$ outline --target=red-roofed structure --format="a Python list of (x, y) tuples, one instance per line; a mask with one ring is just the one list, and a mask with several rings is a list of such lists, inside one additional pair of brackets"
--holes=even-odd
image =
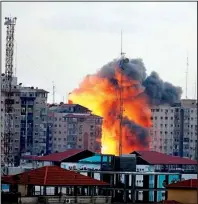
[[(20, 199), (23, 203), (35, 201), (31, 203), (37, 203), (41, 202), (48, 203), (52, 202), (59, 203), (65, 203), (66, 199), (73, 199), (71, 203), (77, 203), (78, 199), (88, 204), (94, 196), (93, 192), (96, 192), (96, 188), (98, 190), (98, 194), (97, 194), (95, 194), (98, 200), (98, 195), (104, 204), (105, 199), (111, 200), (111, 196), (105, 195), (102, 190), (102, 189), (111, 185), (103, 181), (97, 180), (87, 176), (82, 175), (78, 173), (61, 168), (57, 166), (46, 166), (36, 169), (32, 170), (28, 172), (23, 172), (23, 173), (10, 176), (3, 176), (1, 179), (2, 184), (10, 184), (10, 190), (9, 194), (3, 195), (3, 202), (10, 203), (14, 202), (6, 202), (10, 199), (12, 200), (17, 196), (13, 197), (16, 193)], [(53, 191), (49, 193), (47, 190), (50, 186), (51, 189), (53, 186)], [(36, 186), (40, 186), (40, 191), (36, 190)], [(16, 198), (15, 201), (17, 203), (18, 198)], [(28, 197), (28, 202), (26, 198), (26, 197)]]
[(177, 182), (178, 183), (173, 183), (166, 186), (167, 190), (167, 200), (169, 200), (164, 203), (166, 204), (171, 204), (173, 203), (167, 202), (173, 200), (179, 202), (177, 203), (188, 204), (197, 203), (198, 184), (198, 179), (188, 179), (190, 180), (185, 180)]
[(183, 204), (179, 202), (174, 200), (167, 200), (162, 202), (164, 203), (162, 204)]
[(190, 179), (188, 180), (180, 181), (176, 183), (174, 183), (167, 185), (166, 189), (167, 188), (178, 188), (176, 189), (181, 188), (194, 189), (198, 189), (198, 179)]
[(154, 151), (135, 151), (130, 154), (136, 154), (138, 161), (143, 163), (153, 165), (196, 165), (197, 163), (197, 161), (189, 159), (176, 156), (172, 156), (161, 153)]
[(81, 159), (82, 159), (93, 156), (95, 153), (92, 152), (88, 150), (76, 149), (72, 149), (62, 152), (55, 153), (44, 156), (36, 157), (32, 157), (32, 160), (41, 161), (47, 161), (60, 163), (63, 162), (75, 162)]
[(87, 176), (82, 175), (73, 171), (71, 171), (61, 168), (57, 166), (47, 166), (43, 167), (19, 174), (11, 176), (6, 176), (2, 177), (2, 183), (13, 184), (29, 185), (44, 186), (108, 186), (109, 184), (105, 182), (91, 178)]

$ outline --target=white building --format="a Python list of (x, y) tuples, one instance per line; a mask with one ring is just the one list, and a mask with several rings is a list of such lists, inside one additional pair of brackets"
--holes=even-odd
[(151, 108), (152, 114), (152, 118), (153, 125), (150, 131), (150, 135), (152, 139), (150, 143), (150, 149), (156, 151), (168, 154), (177, 156), (188, 157), (192, 159), (196, 159), (197, 149), (197, 100), (185, 99), (178, 103), (171, 106), (169, 105), (165, 105), (155, 106)]

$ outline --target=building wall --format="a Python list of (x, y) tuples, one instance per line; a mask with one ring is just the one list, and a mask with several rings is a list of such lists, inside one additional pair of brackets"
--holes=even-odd
[[(49, 141), (51, 136), (52, 144), (52, 148), (48, 151), (55, 152), (59, 152), (64, 151), (68, 149), (87, 149), (91, 151), (95, 151), (100, 152), (101, 148), (102, 126), (102, 118), (98, 116), (92, 115), (90, 111), (84, 112), (88, 109), (82, 107), (78, 109), (78, 112), (75, 112), (75, 106), (72, 105), (72, 110), (69, 104), (65, 104), (61, 109), (61, 105), (56, 108), (52, 107), (48, 109), (48, 119)], [(50, 145), (50, 141), (46, 143)], [(67, 106), (68, 110), (64, 108)]]
[(152, 110), (152, 115), (151, 119), (153, 123), (152, 127), (150, 130), (151, 141), (150, 144), (150, 149), (156, 151), (164, 153), (171, 155), (187, 157), (192, 159), (196, 159), (197, 149), (197, 108), (197, 104), (196, 100), (185, 99), (187, 100), (181, 100), (181, 102), (172, 106), (168, 105), (153, 106), (151, 112)]
[[(13, 115), (12, 120), (11, 128), (12, 136), (10, 143), (10, 156), (13, 161), (15, 161), (15, 165), (18, 165), (19, 159), (21, 154), (25, 153), (28, 151), (32, 154), (38, 154), (42, 152), (46, 153), (46, 110), (47, 92), (44, 90), (32, 87), (24, 87), (20, 84), (17, 84), (17, 78), (14, 78), (12, 86), (12, 93), (13, 91), (12, 99), (14, 99), (13, 109), (12, 114)], [(3, 136), (4, 138), (6, 120), (5, 109), (5, 95), (6, 81), (4, 76), (1, 76), (2, 81), (1, 88), (2, 95), (1, 100), (1, 119), (0, 123), (1, 127), (1, 134), (2, 138), (1, 146), (1, 150), (2, 156), (4, 153), (4, 141)]]
[(197, 192), (196, 190), (192, 190), (188, 189), (182, 190), (178, 189), (180, 190), (174, 189), (168, 189), (168, 199), (166, 200), (174, 200), (180, 202), (184, 204), (197, 204)]

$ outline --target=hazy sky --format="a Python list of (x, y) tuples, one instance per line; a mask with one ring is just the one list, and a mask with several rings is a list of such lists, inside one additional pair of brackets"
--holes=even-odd
[[(134, 58), (138, 57), (142, 58), (147, 69), (148, 74), (154, 70), (158, 72), (163, 80), (169, 81), (175, 85), (182, 86), (184, 92), (183, 97), (185, 97), (185, 79), (187, 50), (189, 57), (188, 94), (189, 98), (195, 98), (195, 85), (197, 73), (197, 7), (196, 2), (160, 2), (156, 3), (146, 2), (142, 2), (104, 3), (100, 2), (84, 3), (70, 2), (42, 3), (38, 2), (30, 3), (5, 3), (4, 1), (2, 11), (3, 22), (5, 16), (17, 16), (16, 34), (15, 37), (16, 41), (15, 52), (16, 58), (15, 63), (17, 70), (18, 82), (22, 82), (25, 85), (43, 88), (49, 91), (49, 101), (52, 101), (52, 81), (54, 81), (56, 86), (56, 101), (66, 100), (68, 93), (78, 86), (83, 77), (87, 75), (95, 72), (102, 66), (113, 59), (119, 56), (120, 50), (120, 30), (123, 29), (123, 48), (129, 58)], [(5, 50), (5, 27), (4, 25), (2, 30), (3, 44), (3, 51)], [(5, 58), (5, 52), (3, 52), (3, 59)]]

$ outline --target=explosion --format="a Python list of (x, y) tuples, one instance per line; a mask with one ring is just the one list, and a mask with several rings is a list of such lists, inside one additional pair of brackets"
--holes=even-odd
[[(172, 102), (171, 100), (177, 100), (180, 96), (181, 88), (175, 87), (168, 83), (164, 83), (154, 71), (150, 76), (146, 78), (146, 70), (141, 59), (131, 59), (126, 65), (125, 63), (122, 71), (119, 65), (120, 60), (115, 60), (104, 66), (95, 74), (86, 76), (77, 89), (75, 89), (69, 96), (69, 100), (73, 102), (89, 108), (95, 114), (103, 117), (102, 138), (102, 153), (118, 155), (120, 128), (120, 114), (121, 100), (123, 107), (122, 134), (122, 153), (127, 154), (135, 150), (145, 150), (149, 148), (149, 138), (148, 129), (152, 126), (151, 115), (151, 106), (152, 104)], [(164, 86), (168, 84), (168, 88)], [(120, 101), (120, 93), (122, 97)]]

